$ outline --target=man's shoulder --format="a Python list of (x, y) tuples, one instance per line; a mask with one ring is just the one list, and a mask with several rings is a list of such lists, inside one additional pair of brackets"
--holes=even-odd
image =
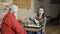
[(13, 18), (13, 14), (9, 13), (8, 13), (2, 18), (6, 20), (7, 19), (9, 19)]

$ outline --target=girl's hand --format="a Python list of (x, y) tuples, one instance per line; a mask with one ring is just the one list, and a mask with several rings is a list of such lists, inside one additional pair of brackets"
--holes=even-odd
[(35, 19), (36, 26), (37, 25), (39, 25), (39, 21)]

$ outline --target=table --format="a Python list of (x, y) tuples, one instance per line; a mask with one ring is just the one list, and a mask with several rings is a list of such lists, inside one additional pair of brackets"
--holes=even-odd
[(27, 31), (31, 31), (36, 32), (40, 30), (45, 28), (43, 25), (42, 27), (38, 29), (39, 28), (32, 28), (24, 27), (24, 24), (21, 24), (22, 27)]

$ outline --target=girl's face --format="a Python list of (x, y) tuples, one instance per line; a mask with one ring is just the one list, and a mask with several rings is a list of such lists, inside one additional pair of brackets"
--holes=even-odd
[(44, 13), (44, 9), (43, 8), (39, 8), (39, 12), (38, 10), (39, 15), (42, 15)]

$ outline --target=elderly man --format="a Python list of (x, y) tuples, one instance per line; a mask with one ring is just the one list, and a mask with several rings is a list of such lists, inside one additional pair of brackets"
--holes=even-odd
[(17, 21), (15, 17), (16, 15), (13, 14), (17, 11), (18, 11), (18, 7), (16, 5), (12, 5), (12, 6), (9, 10), (9, 11), (4, 17), (2, 21), (2, 34), (28, 34), (26, 32), (20, 25)]

